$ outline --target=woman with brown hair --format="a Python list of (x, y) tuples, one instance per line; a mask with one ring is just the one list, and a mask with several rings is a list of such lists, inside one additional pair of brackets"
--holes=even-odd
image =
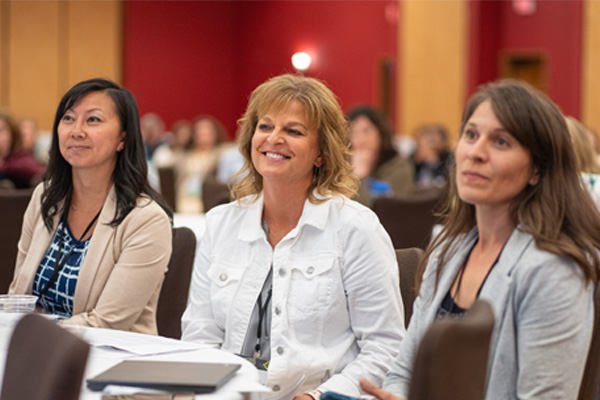
[(469, 100), (463, 114), (460, 138), (457, 147), (443, 229), (428, 249), (418, 275), (419, 296), (415, 302), (413, 316), (398, 357), (381, 390), (366, 381), (361, 382), (363, 389), (381, 399), (406, 398), (415, 353), (423, 333), (435, 319), (448, 316), (460, 317), (478, 297), (490, 303), (494, 312), (495, 324), (490, 346), (485, 399), (576, 398), (588, 353), (594, 320), (593, 287), (598, 278), (600, 238), (600, 214), (581, 184), (575, 156), (565, 121), (559, 109), (544, 94), (526, 85), (511, 80), (481, 87)]

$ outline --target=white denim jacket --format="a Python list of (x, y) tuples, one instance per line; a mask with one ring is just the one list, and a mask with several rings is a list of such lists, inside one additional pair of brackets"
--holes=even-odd
[(206, 231), (200, 243), (189, 295), (188, 306), (182, 318), (183, 340), (201, 342), (235, 353), (241, 352), (250, 317), (271, 266), (273, 270), (271, 341), (271, 356), (267, 384), (278, 398), (289, 398), (308, 389), (330, 390), (356, 397), (362, 395), (357, 381), (363, 377), (380, 386), (396, 355), (405, 332), (402, 300), (400, 295), (397, 263), (391, 241), (373, 211), (345, 197), (333, 196), (319, 205), (306, 201), (298, 225), (272, 249), (261, 226), (263, 203), (262, 194), (212, 209), (206, 216)]

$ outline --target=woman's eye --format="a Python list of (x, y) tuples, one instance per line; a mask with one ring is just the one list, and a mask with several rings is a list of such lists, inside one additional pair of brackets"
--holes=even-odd
[(258, 127), (259, 130), (264, 131), (270, 130), (270, 125), (266, 124), (259, 124)]
[(464, 133), (465, 138), (470, 139), (475, 139), (477, 135), (476, 132), (475, 132), (471, 130), (466, 130)]
[(498, 138), (497, 141), (496, 141), (499, 146), (504, 147), (509, 145), (509, 143), (506, 139), (502, 138)]
[(302, 135), (302, 132), (298, 130), (294, 129), (289, 129), (286, 131), (290, 134), (295, 136)]
[(100, 122), (100, 118), (99, 118), (96, 116), (91, 116), (88, 118), (88, 122)]
[(70, 115), (65, 114), (64, 116), (63, 114), (62, 121), (73, 121), (73, 117)]

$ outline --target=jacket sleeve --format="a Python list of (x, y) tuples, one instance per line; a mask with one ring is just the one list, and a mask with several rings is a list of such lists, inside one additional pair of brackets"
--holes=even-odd
[(336, 391), (356, 397), (361, 397), (361, 392), (358, 383), (359, 379), (366, 378), (376, 385), (380, 385), (398, 353), (405, 331), (402, 299), (400, 295), (398, 269), (394, 249), (389, 237), (374, 214), (369, 211), (363, 211), (357, 215), (347, 227), (343, 227), (340, 233), (345, 237), (343, 250), (342, 276), (352, 328), (360, 350), (356, 358), (346, 365), (340, 374), (335, 374), (321, 385), (318, 389), (322, 391)]
[(151, 308), (151, 312), (145, 314), (154, 321), (145, 321), (145, 325), (155, 327), (155, 315), (158, 297), (172, 250), (172, 230), (167, 214), (155, 203), (151, 203), (154, 207), (136, 207), (116, 229), (122, 231), (114, 236), (114, 247), (116, 260), (94, 307), (88, 311), (78, 314), (62, 322), (69, 324), (128, 330), (139, 320), (143, 312)]
[(576, 398), (587, 357), (593, 323), (593, 285), (584, 281), (580, 270), (575, 264), (566, 258), (553, 255), (543, 258), (541, 264), (518, 272), (514, 278), (516, 283), (516, 294), (514, 298), (515, 319), (518, 374), (516, 391), (518, 399), (548, 398), (557, 399)]
[(211, 264), (210, 260), (211, 238), (209, 230), (209, 216), (207, 216), (207, 228), (199, 244), (195, 259), (192, 279), (189, 291), (187, 307), (182, 317), (182, 340), (206, 344), (219, 349), (223, 343), (225, 334), (224, 329), (218, 326), (213, 316), (211, 298), (211, 283), (208, 273)]

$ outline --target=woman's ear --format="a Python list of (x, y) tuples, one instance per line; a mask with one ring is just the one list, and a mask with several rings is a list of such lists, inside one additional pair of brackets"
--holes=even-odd
[(316, 167), (321, 167), (323, 164), (323, 156), (321, 153), (316, 159), (314, 165)]
[(533, 174), (530, 179), (528, 183), (530, 184), (528, 185), (534, 186), (538, 183), (540, 178), (539, 171), (537, 167), (533, 167)]
[(126, 134), (126, 132), (122, 132), (120, 136), (120, 141), (117, 147), (117, 152), (119, 152), (123, 150), (124, 146), (124, 141)]

